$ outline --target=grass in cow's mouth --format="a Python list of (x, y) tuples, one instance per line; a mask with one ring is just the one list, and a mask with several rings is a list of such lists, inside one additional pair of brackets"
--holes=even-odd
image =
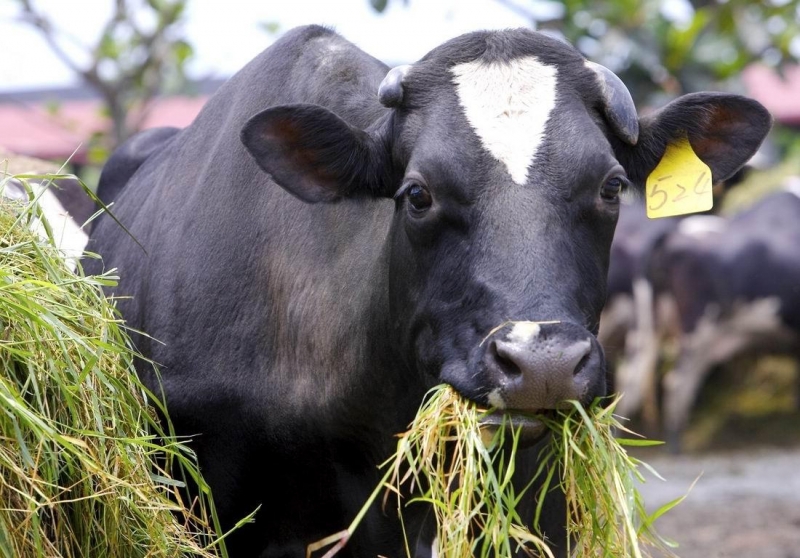
[(571, 409), (560, 411), (555, 418), (543, 417), (552, 433), (547, 460), (560, 462), (560, 487), (565, 491), (568, 509), (568, 532), (574, 537), (570, 556), (612, 558), (640, 558), (651, 555), (651, 551), (658, 551), (658, 556), (674, 556), (675, 544), (659, 535), (654, 524), (657, 519), (682, 501), (685, 495), (668, 503), (651, 513), (647, 512), (643, 498), (636, 485), (645, 481), (641, 468), (645, 468), (660, 478), (657, 472), (644, 462), (628, 454), (626, 446), (658, 445), (662, 442), (644, 439), (625, 427), (613, 413), (619, 397), (604, 406), (597, 402), (586, 409), (573, 400)]
[(192, 454), (169, 433), (168, 426), (157, 420), (145, 402), (145, 388), (138, 382), (133, 366), (133, 352), (113, 306), (103, 295), (99, 285), (115, 281), (110, 275), (88, 277), (69, 269), (50, 238), (42, 238), (28, 230), (32, 220), (42, 218), (36, 203), (11, 202), (0, 196), (0, 443), (0, 558), (104, 556), (115, 558), (195, 556), (206, 557), (225, 555), (217, 540), (212, 503), (207, 493), (194, 502), (180, 501), (178, 464), (204, 486)]
[[(519, 439), (517, 430), (493, 426), (489, 438), (481, 418), (487, 413), (460, 397), (448, 386), (439, 386), (430, 392), (409, 429), (400, 437), (395, 455), (387, 461), (385, 478), (361, 513), (384, 491), (383, 506), (395, 502), (401, 515), (403, 507), (411, 502), (426, 501), (432, 505), (437, 524), (436, 555), (447, 558), (512, 556), (523, 547), (531, 557), (553, 557), (534, 525), (526, 525), (515, 509), (522, 498), (535, 498), (536, 494), (517, 492), (511, 482)], [(568, 409), (538, 416), (552, 434), (536, 477), (543, 483), (539, 494), (558, 486), (566, 493), (571, 541), (570, 556), (613, 558), (643, 558), (658, 550), (661, 556), (673, 556), (674, 544), (660, 536), (654, 528), (655, 520), (680, 502), (682, 497), (649, 514), (635, 484), (645, 481), (640, 467), (652, 470), (647, 464), (629, 455), (625, 446), (655, 445), (661, 442), (646, 440), (627, 429), (613, 413), (618, 398), (604, 406), (597, 402), (586, 409), (576, 402)], [(308, 554), (335, 543), (325, 556), (333, 556), (346, 542), (361, 520), (359, 515), (348, 529), (309, 547)], [(423, 493), (409, 501), (402, 500), (409, 490)]]
[[(410, 428), (400, 439), (397, 452), (390, 464), (392, 475), (390, 483), (396, 494), (419, 487), (425, 487), (425, 494), (417, 499), (431, 502), (437, 522), (436, 556), (447, 557), (488, 556), (512, 556), (518, 546), (534, 549), (541, 554), (548, 553), (543, 540), (528, 529), (516, 511), (516, 494), (511, 484), (514, 467), (513, 456), (519, 443), (514, 431), (492, 426), (490, 437), (480, 423), (484, 413), (458, 395), (452, 388), (442, 387), (433, 391), (421, 408)], [(510, 451), (489, 451), (494, 447), (506, 446), (510, 442)], [(504, 439), (508, 433), (512, 433), (511, 440)], [(442, 459), (449, 454), (451, 459)]]

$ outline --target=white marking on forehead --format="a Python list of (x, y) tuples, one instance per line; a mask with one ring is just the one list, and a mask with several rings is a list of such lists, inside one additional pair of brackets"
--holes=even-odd
[(516, 323), (507, 336), (507, 341), (520, 345), (524, 345), (529, 343), (538, 336), (541, 330), (540, 324), (536, 322), (526, 321), (521, 321)]
[(556, 103), (557, 67), (542, 64), (534, 55), (515, 59), (507, 63), (485, 63), (478, 60), (454, 66), (452, 70), (460, 103), (467, 119), (487, 150), (499, 161), (505, 165), (514, 182), (520, 185), (527, 183), (528, 171), (544, 138), (546, 124)]

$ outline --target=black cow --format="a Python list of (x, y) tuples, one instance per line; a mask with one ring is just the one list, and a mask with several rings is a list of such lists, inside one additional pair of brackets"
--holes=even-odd
[[(586, 61), (575, 49), (553, 38), (527, 30), (475, 32), (450, 40), (412, 65), (390, 69), (327, 28), (310, 26), (290, 31), (222, 86), (189, 127), (145, 146), (146, 157), (124, 146), (131, 165), (115, 157), (103, 173), (127, 184), (118, 192), (114, 212), (145, 249), (105, 216), (92, 231), (90, 247), (120, 272), (119, 307), (130, 326), (149, 335), (134, 338), (139, 350), (160, 364), (167, 407), (179, 434), (190, 435), (226, 527), (261, 504), (255, 523), (236, 532), (229, 542), (232, 556), (303, 556), (307, 544), (346, 527), (379, 480), (378, 465), (395, 450), (396, 434), (407, 427), (428, 388), (448, 382), (464, 397), (514, 415), (532, 437), (542, 436), (543, 427), (525, 415), (555, 407), (564, 399), (590, 400), (605, 393), (605, 365), (595, 334), (604, 301), (608, 256), (623, 187), (639, 189), (669, 142), (686, 134), (718, 179), (729, 176), (751, 157), (771, 126), (771, 116), (752, 99), (717, 93), (688, 95), (639, 120), (626, 89), (610, 71)], [(342, 553), (347, 556), (402, 556), (404, 548), (401, 526), (393, 512), (374, 507)], [(543, 527), (559, 557), (565, 554), (563, 495), (553, 493), (545, 508)], [(429, 552), (431, 535), (422, 504), (403, 519), (413, 546)], [(517, 469), (523, 483), (535, 465), (536, 445), (525, 450)], [(142, 366), (144, 380), (156, 389), (153, 373)], [(509, 320), (520, 322), (501, 329), (482, 342), (490, 331)], [(532, 499), (521, 510), (530, 517)]]
[(692, 226), (698, 218), (687, 218), (656, 247), (652, 256), (650, 275), (657, 293), (664, 293), (674, 300), (677, 313), (679, 336), (679, 353), (673, 369), (664, 377), (664, 423), (666, 436), (674, 451), (679, 451), (681, 434), (688, 422), (691, 407), (705, 379), (714, 367), (744, 353), (783, 353), (800, 359), (800, 198), (796, 192), (779, 191), (761, 199), (751, 206), (729, 218), (706, 218), (697, 226)]

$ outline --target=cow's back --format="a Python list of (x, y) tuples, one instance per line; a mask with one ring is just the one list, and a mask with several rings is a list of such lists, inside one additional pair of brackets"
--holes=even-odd
[(169, 127), (162, 127), (145, 130), (135, 134), (116, 149), (105, 163), (99, 180), (96, 193), (99, 199), (107, 206), (115, 201), (121, 191), (145, 161), (164, 150), (172, 138), (179, 132), (179, 128)]

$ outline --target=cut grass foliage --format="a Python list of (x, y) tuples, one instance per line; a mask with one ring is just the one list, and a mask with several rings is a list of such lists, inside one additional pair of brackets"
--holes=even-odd
[[(552, 553), (536, 530), (540, 508), (533, 525), (526, 525), (515, 510), (522, 498), (542, 497), (544, 491), (558, 489), (565, 493), (567, 501), (567, 527), (570, 541), (569, 556), (613, 558), (643, 558), (658, 550), (660, 556), (673, 556), (674, 543), (660, 537), (653, 526), (656, 519), (680, 502), (680, 498), (648, 514), (636, 484), (645, 480), (640, 468), (656, 473), (646, 464), (628, 454), (626, 446), (654, 445), (661, 442), (645, 440), (627, 429), (613, 413), (618, 398), (603, 406), (599, 400), (585, 410), (577, 401), (552, 416), (539, 417), (549, 428), (551, 434), (535, 479), (544, 480), (539, 495), (527, 493), (530, 488), (517, 492), (511, 482), (519, 437), (514, 428), (498, 428), (488, 435), (480, 421), (487, 411), (462, 398), (449, 386), (441, 385), (430, 391), (409, 429), (400, 436), (395, 455), (385, 463), (386, 472), (383, 481), (348, 529), (308, 547), (307, 556), (328, 545), (335, 544), (325, 556), (333, 556), (348, 540), (368, 508), (381, 492), (385, 491), (384, 506), (394, 496), (401, 516), (408, 488), (425, 487), (423, 493), (407, 502), (427, 501), (431, 504), (437, 522), (436, 555), (445, 558), (490, 557), (511, 557), (524, 548), (527, 556), (552, 558)], [(621, 438), (620, 433), (633, 435)]]
[(658, 556), (674, 556), (675, 544), (661, 537), (655, 529), (655, 520), (684, 500), (683, 496), (664, 505), (652, 513), (647, 512), (644, 501), (636, 485), (646, 481), (640, 469), (645, 468), (659, 478), (658, 473), (644, 462), (628, 454), (626, 446), (652, 446), (662, 442), (643, 439), (625, 427), (613, 412), (619, 400), (618, 396), (604, 407), (599, 400), (585, 410), (577, 401), (570, 401), (571, 408), (560, 411), (555, 419), (542, 417), (552, 432), (546, 461), (559, 461), (562, 474), (559, 485), (566, 495), (568, 523), (567, 528), (573, 542), (569, 555), (608, 558), (640, 558), (651, 555), (651, 551), (658, 551)]
[[(114, 275), (88, 276), (70, 271), (51, 238), (43, 239), (29, 229), (35, 220), (43, 220), (32, 189), (24, 177), (16, 177), (26, 185), (30, 199), (24, 203), (0, 199), (0, 400), (0, 558), (99, 557), (119, 558), (192, 556), (207, 557), (226, 556), (208, 489), (199, 474), (193, 453), (173, 436), (168, 423), (157, 418), (147, 401), (155, 401), (138, 380), (133, 365), (135, 354), (114, 305), (103, 296), (102, 287), (116, 283)], [(182, 489), (189, 477), (201, 487), (200, 496), (190, 502)]]

